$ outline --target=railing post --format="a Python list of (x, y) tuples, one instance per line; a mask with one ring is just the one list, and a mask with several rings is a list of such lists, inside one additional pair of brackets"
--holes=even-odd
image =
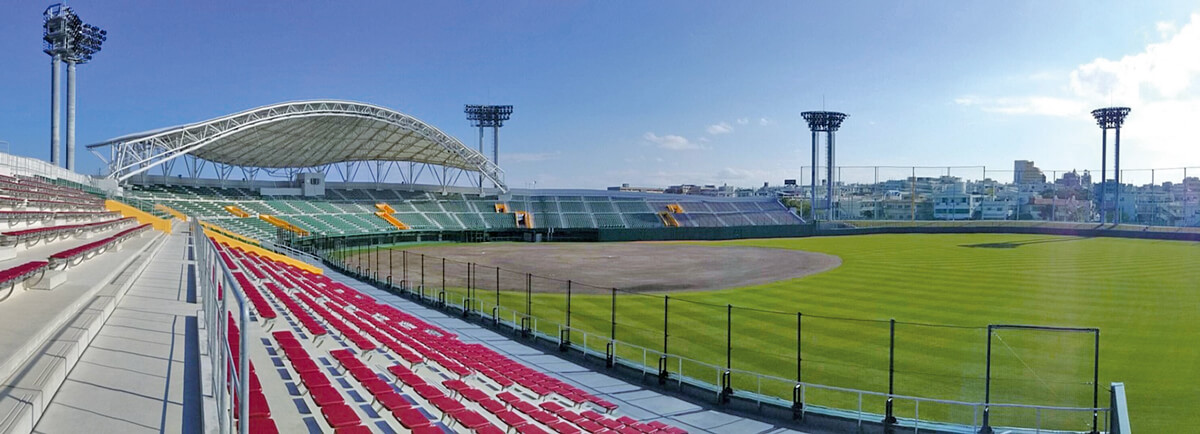
[(424, 296), (425, 287), (425, 254), (422, 253), (420, 257), (420, 280), (419, 295), (423, 302)]
[(1094, 356), (1093, 397), (1093, 418), (1091, 434), (1098, 434), (1098, 381), (1099, 346), (1100, 334), (1099, 328), (1095, 332)]
[(530, 336), (532, 333), (531, 325), (532, 321), (532, 273), (526, 273), (526, 308), (524, 317), (522, 323), (522, 335), (526, 337)]
[(566, 328), (560, 331), (560, 343), (559, 350), (564, 352), (568, 350), (571, 344), (571, 303), (572, 281), (567, 279), (566, 303), (565, 312), (565, 318)]
[(732, 305), (727, 303), (727, 326), (726, 330), (727, 344), (727, 360), (726, 369), (723, 374), (722, 379), (722, 388), (720, 396), (720, 403), (728, 403), (733, 392), (731, 382), (732, 347)]
[(466, 294), (463, 300), (463, 309), (462, 316), (465, 317), (469, 316), (470, 310), (471, 289), (471, 285), (472, 263), (468, 261), (467, 266), (466, 289)]
[(796, 367), (797, 371), (796, 380), (796, 384), (793, 390), (793, 403), (792, 408), (794, 421), (803, 419), (803, 410), (804, 404), (801, 396), (802, 384), (802, 313), (797, 311), (797, 337), (796, 341), (797, 357)]
[(982, 424), (979, 431), (980, 434), (992, 434), (993, 431), (989, 424), (990, 402), (991, 359), (992, 347), (992, 339), (993, 325), (989, 324), (987, 330), (987, 357), (985, 375), (985, 394), (983, 414)]
[(616, 293), (617, 289), (615, 287), (611, 289), (610, 328), (610, 339), (606, 349), (606, 366), (611, 369), (614, 365), (615, 350), (614, 346), (615, 340), (616, 318), (616, 313), (615, 309), (616, 305)]
[(250, 373), (249, 368), (249, 342), (248, 337), (250, 332), (246, 327), (251, 324), (249, 316), (249, 309), (244, 300), (239, 302), (239, 319), (241, 324), (239, 328), (238, 380), (237, 391), (239, 399), (239, 433), (249, 433), (249, 387), (250, 383), (249, 378)]
[(407, 257), (407, 250), (402, 250), (402, 279), (401, 283), (402, 293), (404, 292), (409, 282), (408, 276)]
[(440, 307), (445, 307), (445, 292), (446, 288), (445, 284), (446, 268), (446, 258), (442, 257), (441, 260), (441, 287), (439, 295), (439, 303)]
[(495, 305), (493, 311), (493, 319), (497, 326), (499, 322), (498, 311), (500, 307), (500, 269), (497, 265), (496, 269), (495, 292)]
[(891, 425), (895, 424), (898, 420), (894, 417), (893, 410), (894, 378), (895, 371), (894, 366), (895, 334), (895, 327), (896, 323), (895, 319), (890, 319), (890, 326), (889, 359), (889, 380), (888, 397), (886, 402), (885, 417), (882, 421), (886, 428), (890, 428)]
[(663, 349), (659, 364), (659, 370), (658, 381), (660, 385), (665, 385), (668, 378), (668, 373), (666, 369), (666, 362), (668, 351), (669, 334), (668, 330), (669, 324), (669, 295), (664, 295), (663, 338)]

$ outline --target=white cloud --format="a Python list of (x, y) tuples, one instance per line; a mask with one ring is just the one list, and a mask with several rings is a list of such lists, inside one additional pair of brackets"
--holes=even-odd
[(770, 123), (772, 122), (765, 118), (760, 118), (759, 121), (759, 125), (762, 126), (766, 126), (772, 124)]
[(1172, 36), (1178, 31), (1177, 27), (1175, 23), (1170, 21), (1161, 21), (1156, 23), (1156, 29), (1159, 33), (1160, 37), (1164, 38), (1164, 39)]
[(727, 134), (733, 132), (733, 127), (726, 122), (720, 122), (720, 123), (708, 126), (706, 130), (708, 134), (712, 135)]
[[(1111, 98), (1113, 102), (1134, 105), (1148, 100), (1176, 98), (1192, 87), (1195, 76), (1200, 74), (1200, 22), (1200, 14), (1192, 14), (1190, 22), (1162, 42), (1148, 45), (1144, 51), (1115, 60), (1100, 58), (1079, 67), (1070, 74), (1070, 87), (1077, 96), (1097, 100), (1107, 100)], [(1165, 29), (1161, 22), (1159, 28), (1160, 32)]]
[(749, 119), (747, 118), (738, 118), (735, 122), (739, 125), (746, 125), (749, 123)]
[[(1195, 163), (1200, 160), (1200, 150), (1193, 144), (1200, 141), (1200, 132), (1191, 127), (1195, 114), (1200, 112), (1200, 90), (1196, 85), (1200, 75), (1200, 18), (1200, 13), (1191, 15), (1189, 21), (1180, 27), (1168, 21), (1156, 23), (1156, 29), (1161, 36), (1161, 41), (1149, 44), (1141, 51), (1115, 59), (1099, 58), (1078, 66), (1069, 72), (1057, 74), (1056, 80), (1062, 83), (1062, 91), (1056, 94), (996, 97), (966, 95), (953, 99), (955, 104), (998, 114), (1090, 118), (1090, 109), (1112, 105), (1132, 107), (1132, 111), (1122, 132), (1126, 146), (1137, 146), (1139, 158), (1146, 164), (1158, 166)], [(1031, 76), (1030, 80), (1045, 78), (1039, 73)]]
[(656, 144), (658, 147), (669, 150), (684, 150), (703, 149), (701, 145), (692, 142), (684, 137), (676, 135), (669, 135), (659, 136), (651, 132), (647, 132), (642, 137), (647, 141)]

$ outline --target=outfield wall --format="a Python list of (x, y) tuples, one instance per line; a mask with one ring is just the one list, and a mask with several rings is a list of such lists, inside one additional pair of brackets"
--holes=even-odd
[(902, 234), (907, 233), (946, 234), (982, 233), (989, 234), (1005, 233), (1092, 237), (1110, 237), (1185, 241), (1200, 241), (1200, 228), (1185, 228), (1127, 225), (1105, 225), (1093, 223), (1077, 223), (976, 221), (974, 222), (869, 222), (866, 227), (857, 226), (864, 222), (845, 222), (821, 223), (815, 231), (815, 235), (822, 236), (880, 234)]
[(628, 229), (599, 229), (596, 241), (659, 241), (682, 240), (723, 240), (757, 238), (805, 237), (815, 235), (812, 225), (774, 225), (770, 226), (707, 227), (646, 228)]

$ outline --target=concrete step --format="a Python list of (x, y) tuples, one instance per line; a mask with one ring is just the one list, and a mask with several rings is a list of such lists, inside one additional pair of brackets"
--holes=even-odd
[[(45, 291), (20, 300), (26, 303), (58, 303), (38, 306), (43, 309), (58, 307), (59, 311), (37, 324), (29, 324), (28, 319), (15, 315), (5, 317), (23, 322), (11, 325), (5, 318), (0, 318), (0, 328), (23, 326), (26, 340), (22, 343), (9, 335), (9, 351), (0, 367), (5, 368), (0, 373), (5, 380), (0, 386), (0, 433), (28, 433), (32, 431), (52, 398), (128, 289), (149, 263), (151, 258), (163, 244), (165, 236), (158, 232), (149, 232), (147, 236), (127, 241), (128, 245), (121, 255), (103, 256), (76, 267), (71, 283), (52, 291)], [(10, 308), (18, 306), (0, 306)]]

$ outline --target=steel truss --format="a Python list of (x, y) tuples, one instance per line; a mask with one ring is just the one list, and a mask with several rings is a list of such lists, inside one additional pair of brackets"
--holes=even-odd
[[(108, 177), (122, 182), (157, 167), (168, 177), (174, 169), (175, 161), (182, 156), (188, 177), (197, 177), (210, 162), (220, 178), (225, 180), (238, 167), (248, 180), (253, 180), (261, 170), (276, 177), (282, 172), (289, 176), (302, 171), (338, 171), (345, 183), (354, 179), (360, 167), (365, 165), (373, 182), (381, 182), (394, 170), (404, 183), (415, 183), (425, 174), (431, 175), (443, 189), (463, 179), (466, 172), (477, 172), (503, 192), (507, 192), (503, 170), (481, 153), (466, 146), (455, 138), (411, 116), (378, 106), (348, 101), (303, 101), (277, 104), (188, 125), (126, 136), (87, 146), (89, 150), (108, 165)], [(342, 128), (330, 134), (346, 134), (356, 122), (378, 123), (396, 127), (402, 132), (410, 132), (418, 137), (415, 141), (402, 136), (392, 147), (412, 147), (423, 145), (433, 149), (434, 155), (413, 154), (426, 161), (372, 159), (349, 161), (353, 150), (347, 150), (341, 154), (327, 153), (315, 160), (309, 159), (301, 166), (287, 165), (266, 167), (239, 165), (232, 156), (229, 161), (199, 158), (195, 154), (237, 134), (256, 134), (266, 146), (281, 139), (271, 138), (267, 126), (284, 121), (302, 120), (317, 121), (335, 119), (348, 120), (340, 126), (331, 121), (329, 129)], [(474, 176), (466, 176), (470, 185), (482, 188), (482, 181), (476, 181)], [(377, 129), (366, 142), (374, 142), (382, 129)], [(296, 161), (296, 156), (282, 157), (284, 161)], [(99, 150), (106, 147), (110, 150), (107, 156)], [(356, 140), (357, 146), (363, 146), (363, 140)]]

